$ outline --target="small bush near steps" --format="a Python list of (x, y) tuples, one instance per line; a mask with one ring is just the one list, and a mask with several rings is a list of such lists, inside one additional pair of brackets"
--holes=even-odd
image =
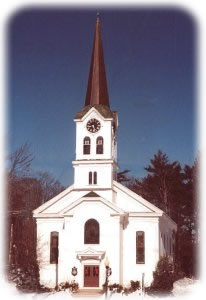
[(79, 287), (78, 283), (74, 282), (68, 283), (70, 282), (63, 282), (59, 284), (55, 289), (58, 291), (64, 291), (68, 289), (72, 292), (77, 292), (77, 291)]
[(175, 276), (173, 264), (169, 262), (168, 256), (164, 256), (166, 257), (161, 258), (158, 263), (156, 269), (153, 273), (153, 281), (150, 287), (145, 288), (146, 293), (152, 295), (160, 295), (171, 294), (172, 288), (173, 288), (173, 284), (176, 279), (176, 274)]
[(108, 286), (109, 291), (112, 293), (121, 293), (127, 295), (134, 292), (139, 289), (140, 289), (140, 282), (138, 281), (132, 281), (131, 279), (130, 283), (131, 283), (130, 287), (127, 288), (115, 283), (111, 285)]

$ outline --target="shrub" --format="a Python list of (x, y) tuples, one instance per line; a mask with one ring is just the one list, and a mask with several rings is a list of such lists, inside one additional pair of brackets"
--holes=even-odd
[(124, 289), (123, 293), (127, 295), (134, 292), (139, 289), (140, 289), (140, 282), (138, 281), (131, 281), (133, 280), (130, 281), (131, 285), (129, 288), (124, 288)]
[(117, 293), (121, 293), (123, 289), (124, 288), (120, 285), (118, 285), (117, 289)]
[[(109, 292), (110, 290), (112, 294), (116, 293), (120, 293), (122, 292), (127, 295), (130, 293), (134, 292), (140, 288), (140, 282), (138, 281), (133, 281), (131, 280), (130, 282), (131, 284), (129, 288), (123, 288), (123, 286), (119, 284), (115, 283), (111, 285), (108, 286)], [(105, 293), (105, 291), (106, 287), (104, 283), (103, 288)]]
[(16, 284), (16, 287), (24, 292), (35, 292), (41, 290), (41, 287), (39, 283), (39, 277), (38, 266), (35, 264), (32, 265), (32, 264), (25, 267), (23, 268), (19, 266), (10, 266), (9, 270), (8, 271), (8, 279)]
[(131, 279), (131, 287), (132, 291), (136, 291), (136, 290), (140, 289), (140, 282), (138, 281), (132, 281)]
[(175, 280), (174, 268), (173, 264), (169, 262), (168, 256), (165, 256), (161, 258), (158, 263), (156, 269), (153, 273), (153, 281), (150, 287), (145, 289), (147, 293), (151, 294), (166, 293), (171, 293), (173, 287), (173, 283)]
[(73, 292), (77, 291), (79, 287), (78, 283), (74, 282), (68, 283), (70, 282), (64, 282), (60, 283), (58, 287), (55, 289), (59, 291), (69, 289)]
[(108, 289), (111, 291), (118, 292), (116, 293), (121, 293), (121, 292), (123, 289), (124, 288), (120, 285), (116, 283), (113, 284), (108, 286)]

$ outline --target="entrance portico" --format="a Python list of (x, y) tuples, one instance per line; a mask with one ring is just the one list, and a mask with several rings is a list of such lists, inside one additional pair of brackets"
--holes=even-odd
[(105, 256), (105, 251), (98, 251), (90, 247), (88, 247), (88, 248), (82, 251), (76, 251), (77, 255), (77, 257), (81, 263), (81, 268), (80, 272), (82, 272), (82, 284), (81, 288), (97, 288), (101, 288), (103, 283), (104, 283), (105, 279), (104, 265), (101, 263)]

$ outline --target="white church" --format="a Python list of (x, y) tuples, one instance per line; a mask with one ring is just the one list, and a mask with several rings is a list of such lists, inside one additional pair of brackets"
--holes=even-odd
[(72, 162), (74, 169), (74, 183), (59, 194), (33, 211), (33, 216), (36, 220), (37, 230), (37, 256), (40, 274), (40, 284), (52, 288), (63, 282), (71, 282), (74, 278), (71, 268), (75, 267), (77, 272), (75, 279), (81, 289), (101, 289), (105, 282), (106, 270), (105, 265), (111, 269), (110, 284), (116, 283), (125, 286), (129, 286), (131, 280), (136, 281), (144, 278), (145, 285), (150, 285), (153, 278), (153, 273), (160, 258), (167, 254), (172, 260), (174, 253), (174, 233), (177, 229), (176, 224), (160, 209), (116, 181), (118, 168), (117, 161), (117, 141), (118, 119), (117, 113), (110, 110), (104, 61), (99, 18), (97, 17), (92, 56), (85, 104), (82, 110), (77, 113), (74, 120), (76, 124), (76, 159)]

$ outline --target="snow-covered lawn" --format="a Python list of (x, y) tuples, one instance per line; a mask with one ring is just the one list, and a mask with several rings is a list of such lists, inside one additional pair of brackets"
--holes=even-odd
[[(0, 283), (0, 292), (1, 296), (4, 296), (4, 299), (22, 299), (23, 296), (25, 300), (55, 300), (59, 299), (64, 300), (84, 300), (89, 299), (87, 300), (94, 299), (98, 300), (101, 299), (105, 299), (105, 295), (101, 295), (98, 297), (77, 297), (76, 295), (74, 298), (68, 290), (65, 291), (44, 293), (39, 294), (35, 293), (22, 293), (16, 288), (14, 283), (9, 283), (4, 279), (1, 278)], [(186, 278), (179, 280), (174, 283), (173, 296), (164, 297), (159, 299), (181, 299), (179, 300), (188, 299), (205, 299), (202, 293), (203, 287), (200, 281), (194, 280)], [(148, 295), (142, 296), (139, 291), (136, 292), (128, 295), (128, 296), (116, 293), (111, 295), (108, 292), (108, 299), (114, 300), (114, 299), (118, 300), (119, 299), (125, 300), (130, 299), (135, 299), (139, 300), (146, 299), (144, 300), (157, 298), (159, 297), (153, 297)]]
[(200, 291), (202, 287), (200, 281), (194, 279), (188, 278), (184, 278), (179, 280), (175, 282), (174, 281), (173, 288), (173, 295), (177, 297), (182, 296), (188, 297), (191, 294), (196, 294)]

